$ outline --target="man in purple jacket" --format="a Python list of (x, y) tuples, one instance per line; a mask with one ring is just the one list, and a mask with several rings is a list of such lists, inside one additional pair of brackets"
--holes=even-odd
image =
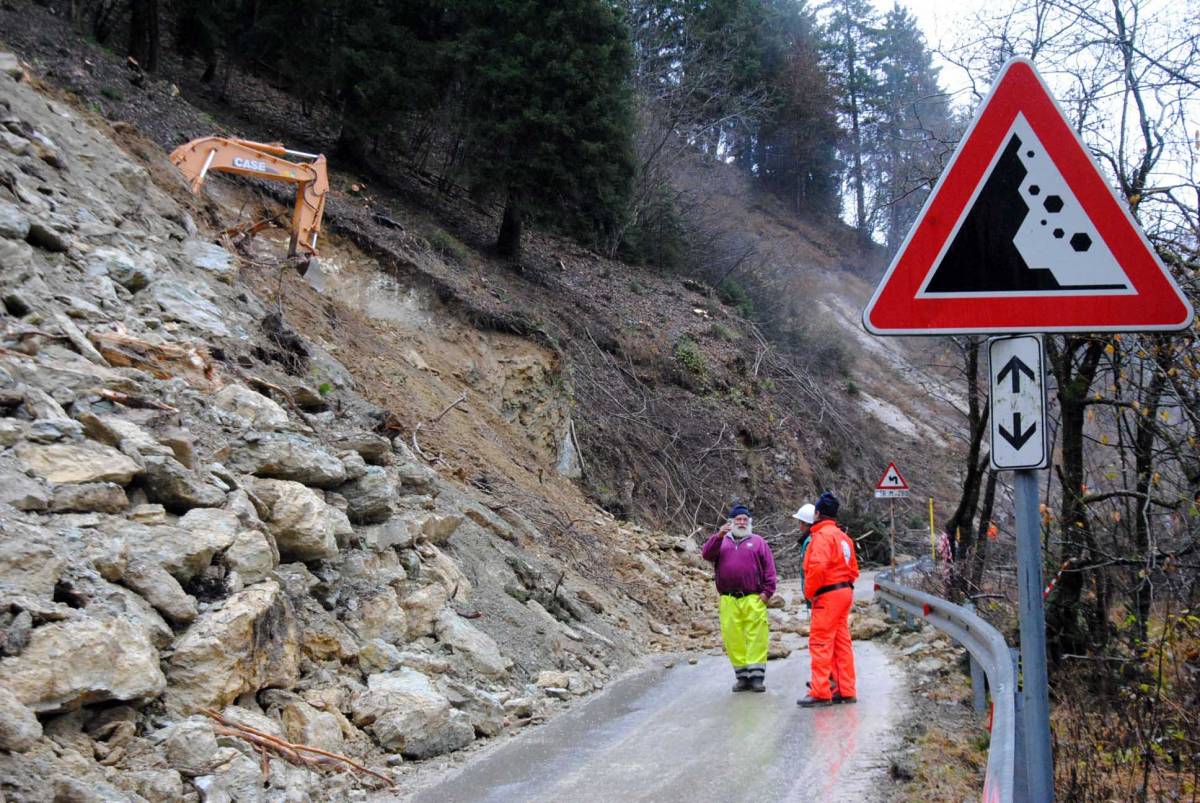
[(766, 603), (775, 592), (777, 579), (772, 553), (766, 541), (752, 532), (752, 522), (749, 509), (739, 503), (731, 509), (728, 522), (703, 545), (701, 554), (704, 559), (715, 564), (715, 579), (720, 598), (719, 617), (724, 646), (734, 668), (736, 680), (733, 691), (765, 692), (765, 674), (768, 651), (768, 619)]

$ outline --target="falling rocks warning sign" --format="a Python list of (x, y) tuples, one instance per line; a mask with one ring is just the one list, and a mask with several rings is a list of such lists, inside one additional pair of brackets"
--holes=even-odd
[(876, 334), (1004, 333), (1008, 332), (1176, 330), (1191, 325), (1192, 308), (1126, 208), (1116, 196), (1029, 61), (1015, 58), (1006, 65), (863, 314), (865, 327)]

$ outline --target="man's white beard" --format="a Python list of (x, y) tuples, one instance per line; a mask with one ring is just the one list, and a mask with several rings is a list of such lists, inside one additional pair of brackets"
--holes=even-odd
[(752, 530), (752, 522), (742, 526), (736, 524), (732, 526), (731, 531), (734, 536), (739, 538), (743, 538), (751, 534)]

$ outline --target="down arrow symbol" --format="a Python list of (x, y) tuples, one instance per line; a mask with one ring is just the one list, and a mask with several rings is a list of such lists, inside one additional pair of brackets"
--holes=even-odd
[(1012, 421), (1013, 427), (1011, 432), (1007, 430), (1001, 423), (998, 427), (999, 433), (1014, 449), (1020, 450), (1023, 446), (1033, 435), (1037, 428), (1037, 422), (1032, 423), (1027, 431), (1022, 432), (1021, 417), (1021, 412), (1014, 412)]

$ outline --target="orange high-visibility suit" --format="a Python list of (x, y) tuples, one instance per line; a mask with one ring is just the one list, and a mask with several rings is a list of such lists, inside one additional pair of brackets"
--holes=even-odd
[(809, 648), (811, 659), (810, 693), (813, 698), (827, 700), (832, 698), (830, 683), (831, 674), (836, 682), (840, 697), (856, 698), (856, 679), (848, 619), (853, 600), (853, 583), (859, 575), (854, 541), (830, 519), (822, 519), (811, 527), (812, 539), (804, 559), (804, 594), (812, 604)]

